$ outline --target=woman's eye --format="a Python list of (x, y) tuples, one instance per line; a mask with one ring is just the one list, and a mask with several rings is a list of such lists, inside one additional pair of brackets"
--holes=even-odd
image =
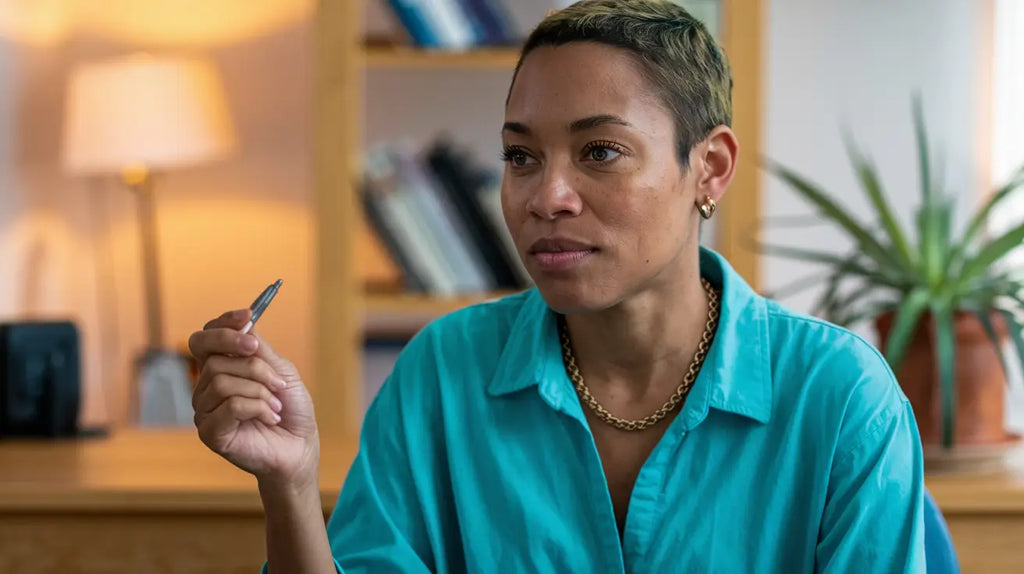
[(508, 162), (517, 167), (522, 167), (527, 165), (531, 159), (529, 155), (522, 150), (515, 148), (506, 148), (502, 154), (502, 160)]
[(621, 155), (618, 151), (608, 146), (598, 145), (590, 148), (587, 153), (590, 159), (599, 162), (606, 162), (612, 160)]

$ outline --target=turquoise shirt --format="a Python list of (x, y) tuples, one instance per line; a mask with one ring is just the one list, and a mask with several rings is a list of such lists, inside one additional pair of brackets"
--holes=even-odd
[(408, 344), (366, 415), (360, 447), (327, 528), (333, 552), (342, 572), (603, 573), (678, 573), (924, 572), (922, 450), (912, 411), (881, 354), (854, 334), (825, 322), (795, 314), (757, 295), (718, 254), (701, 250), (701, 273), (723, 291), (717, 336), (689, 396), (640, 471), (633, 490), (621, 542), (599, 455), (578, 397), (563, 368), (554, 315), (536, 290), (461, 310), (433, 322)]

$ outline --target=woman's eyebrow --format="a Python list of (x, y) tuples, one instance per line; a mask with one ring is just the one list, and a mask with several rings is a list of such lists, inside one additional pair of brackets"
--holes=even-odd
[(600, 114), (576, 120), (570, 123), (567, 130), (571, 133), (575, 133), (588, 130), (606, 124), (615, 124), (632, 127), (632, 124), (618, 116), (607, 114)]
[(530, 135), (531, 131), (529, 127), (522, 123), (518, 122), (504, 122), (502, 129), (503, 134), (506, 131), (523, 135)]
[[(575, 120), (567, 126), (568, 133), (576, 133), (592, 129), (605, 124), (615, 124), (632, 127), (632, 124), (620, 117), (610, 114), (600, 114)], [(505, 122), (502, 128), (502, 132), (510, 132), (528, 136), (533, 132), (526, 124), (519, 122)]]

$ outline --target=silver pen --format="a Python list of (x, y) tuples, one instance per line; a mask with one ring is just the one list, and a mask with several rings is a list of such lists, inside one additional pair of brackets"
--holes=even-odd
[(253, 327), (275, 296), (282, 284), (282, 280), (278, 279), (277, 281), (266, 288), (254, 301), (249, 307), (253, 314), (241, 332), (243, 334), (247, 334)]

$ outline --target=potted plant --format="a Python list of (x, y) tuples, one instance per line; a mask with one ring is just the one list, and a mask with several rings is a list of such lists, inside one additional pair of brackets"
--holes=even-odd
[(1002, 259), (1024, 241), (1024, 221), (998, 236), (987, 235), (989, 215), (1024, 182), (1024, 166), (988, 198), (959, 234), (953, 232), (954, 200), (934, 174), (919, 99), (914, 98), (913, 113), (921, 190), (912, 230), (904, 228), (892, 211), (875, 165), (846, 136), (845, 143), (858, 183), (873, 209), (871, 221), (861, 221), (823, 189), (791, 169), (771, 161), (766, 167), (815, 208), (821, 221), (838, 227), (853, 240), (854, 250), (847, 254), (802, 247), (762, 245), (766, 253), (825, 265), (827, 273), (790, 285), (790, 292), (825, 283), (823, 293), (813, 312), (838, 325), (849, 326), (864, 320), (874, 321), (883, 353), (912, 404), (925, 447), (948, 449), (954, 445), (999, 445), (1009, 441), (1004, 428), (1004, 404), (1007, 362), (1002, 349), (1010, 339), (1016, 360), (1024, 367), (1024, 269), (1000, 265)]

